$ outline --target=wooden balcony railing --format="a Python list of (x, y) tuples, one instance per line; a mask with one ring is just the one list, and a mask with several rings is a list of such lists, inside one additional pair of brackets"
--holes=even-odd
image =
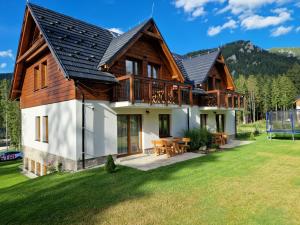
[(243, 96), (238, 93), (231, 91), (213, 90), (211, 91), (206, 91), (207, 95), (202, 97), (199, 102), (199, 106), (217, 107), (220, 108), (220, 107), (227, 108), (239, 108), (243, 107), (244, 103), (244, 100)]
[(118, 78), (120, 84), (115, 87), (114, 91), (113, 102), (124, 101), (130, 101), (132, 104), (137, 103), (160, 104), (164, 104), (166, 105), (171, 104), (175, 104), (179, 105), (186, 104), (193, 105), (193, 99), (192, 86), (187, 84), (171, 81), (156, 79), (147, 78), (139, 76), (131, 75), (127, 75)]

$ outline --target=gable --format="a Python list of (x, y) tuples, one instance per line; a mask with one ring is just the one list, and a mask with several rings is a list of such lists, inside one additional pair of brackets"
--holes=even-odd
[[(127, 54), (139, 54), (139, 53), (139, 51), (132, 50), (137, 43), (145, 42), (145, 40), (152, 45), (161, 56), (170, 71), (172, 75), (172, 79), (177, 80), (183, 82), (184, 78), (173, 57), (152, 18), (146, 22), (134, 28), (128, 32), (120, 36), (115, 38), (112, 42), (100, 63), (99, 66), (101, 66), (103, 70), (108, 71), (112, 71), (111, 67), (119, 60)], [(140, 52), (144, 57), (148, 57), (148, 52), (144, 52)], [(140, 51), (146, 50), (144, 49), (140, 49)], [(153, 53), (152, 49), (150, 53)]]

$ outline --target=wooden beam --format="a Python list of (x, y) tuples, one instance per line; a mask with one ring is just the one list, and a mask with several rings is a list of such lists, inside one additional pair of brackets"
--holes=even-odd
[(42, 38), (38, 40), (24, 53), (24, 54), (18, 57), (17, 62), (18, 63), (19, 63), (27, 58), (38, 50), (41, 46), (45, 46), (45, 40), (46, 39)]
[(152, 81), (150, 81), (149, 84), (149, 104), (152, 105)]
[(147, 31), (143, 31), (143, 34), (149, 37), (156, 39), (160, 41), (162, 41), (162, 39), (160, 35)]
[(189, 96), (190, 106), (193, 106), (193, 98), (192, 87), (190, 87), (189, 90)]
[(218, 90), (217, 93), (217, 107), (220, 108), (220, 90)]
[(180, 107), (182, 104), (182, 97), (181, 92), (181, 88), (178, 84), (178, 103)]
[(134, 76), (130, 76), (130, 101), (133, 105), (135, 101), (134, 96)]
[(43, 45), (36, 51), (25, 60), (27, 62), (31, 61), (32, 59), (44, 51), (48, 48), (48, 46), (46, 43)]

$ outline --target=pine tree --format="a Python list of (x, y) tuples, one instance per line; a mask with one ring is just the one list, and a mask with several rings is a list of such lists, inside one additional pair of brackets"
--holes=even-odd
[(287, 71), (286, 75), (294, 84), (296, 88), (298, 95), (300, 92), (300, 65), (297, 63), (296, 63)]

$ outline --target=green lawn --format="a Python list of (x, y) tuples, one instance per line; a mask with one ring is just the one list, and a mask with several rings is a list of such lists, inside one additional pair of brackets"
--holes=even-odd
[(27, 180), (17, 173), (18, 164), (0, 164), (0, 224), (125, 224), (133, 225), (138, 224), (231, 224), (265, 224), (269, 225), (278, 224), (300, 224), (300, 141), (280, 140), (267, 141), (265, 136), (259, 136), (256, 143), (234, 149), (230, 151), (213, 153), (207, 156), (147, 172), (143, 172), (121, 166), (115, 174), (106, 174), (102, 168), (71, 174), (58, 174), (42, 177), (32, 180)]

